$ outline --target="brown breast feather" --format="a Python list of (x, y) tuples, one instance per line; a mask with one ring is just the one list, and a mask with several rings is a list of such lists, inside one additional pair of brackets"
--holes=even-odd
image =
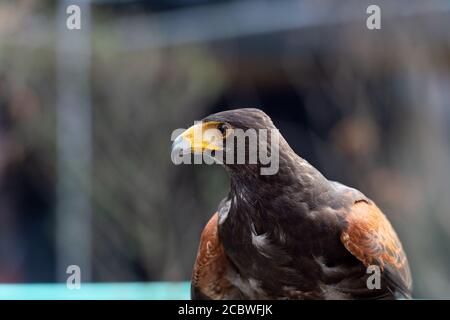
[(202, 233), (192, 276), (192, 299), (202, 298), (217, 299), (225, 299), (233, 288), (229, 281), (225, 277), (229, 267), (229, 263), (221, 243), (218, 236), (218, 214), (215, 213), (205, 227)]

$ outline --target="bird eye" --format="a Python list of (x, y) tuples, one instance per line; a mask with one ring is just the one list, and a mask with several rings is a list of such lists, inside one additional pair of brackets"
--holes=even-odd
[(230, 129), (230, 126), (229, 125), (225, 123), (221, 123), (220, 125), (219, 123), (218, 129), (224, 137), (226, 134), (228, 129)]

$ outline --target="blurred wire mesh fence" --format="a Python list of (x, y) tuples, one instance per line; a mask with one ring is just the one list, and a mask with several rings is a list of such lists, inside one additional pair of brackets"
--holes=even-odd
[[(189, 279), (201, 229), (227, 191), (228, 181), (224, 172), (213, 166), (175, 167), (170, 160), (170, 135), (173, 129), (187, 126), (210, 113), (228, 108), (252, 106), (265, 110), (273, 119), (293, 148), (330, 178), (357, 187), (379, 203), (399, 231), (411, 264), (417, 297), (450, 298), (450, 169), (450, 3), (445, 1), (257, 1), (103, 1), (84, 2), (83, 29), (74, 32), (63, 31), (64, 1), (8, 1), (0, 3), (0, 282), (50, 282), (64, 279), (66, 263), (83, 264), (84, 281), (177, 281)], [(366, 28), (366, 7), (373, 2), (382, 8), (382, 30), (370, 31)]]

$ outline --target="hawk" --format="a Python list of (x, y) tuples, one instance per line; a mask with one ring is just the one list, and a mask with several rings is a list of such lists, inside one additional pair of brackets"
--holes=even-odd
[[(191, 294), (193, 299), (390, 299), (411, 297), (412, 283), (408, 261), (399, 239), (391, 224), (374, 202), (358, 190), (327, 179), (314, 167), (294, 152), (266, 114), (259, 109), (247, 108), (226, 111), (210, 115), (178, 136), (173, 143), (172, 152), (179, 153), (207, 154), (214, 158), (222, 151), (222, 164), (229, 174), (231, 183), (228, 196), (223, 199), (202, 232), (192, 277)], [(230, 150), (227, 142), (237, 138), (235, 132), (253, 129), (258, 133), (263, 129), (275, 132), (275, 136), (259, 147), (269, 149), (274, 141), (278, 142), (278, 171), (274, 174), (261, 175), (261, 169), (264, 165), (259, 160), (254, 163), (238, 163), (234, 161), (223, 161), (226, 155), (236, 149), (235, 143)], [(370, 277), (378, 271), (379, 286), (369, 285)], [(195, 131), (206, 131), (210, 133), (195, 137)], [(250, 143), (245, 143), (244, 152), (250, 152)]]

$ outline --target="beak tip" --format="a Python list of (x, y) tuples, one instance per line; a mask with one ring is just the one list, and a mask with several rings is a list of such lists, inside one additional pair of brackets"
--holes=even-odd
[(178, 155), (190, 152), (191, 146), (189, 142), (180, 135), (173, 141), (171, 149), (172, 156), (174, 155)]

